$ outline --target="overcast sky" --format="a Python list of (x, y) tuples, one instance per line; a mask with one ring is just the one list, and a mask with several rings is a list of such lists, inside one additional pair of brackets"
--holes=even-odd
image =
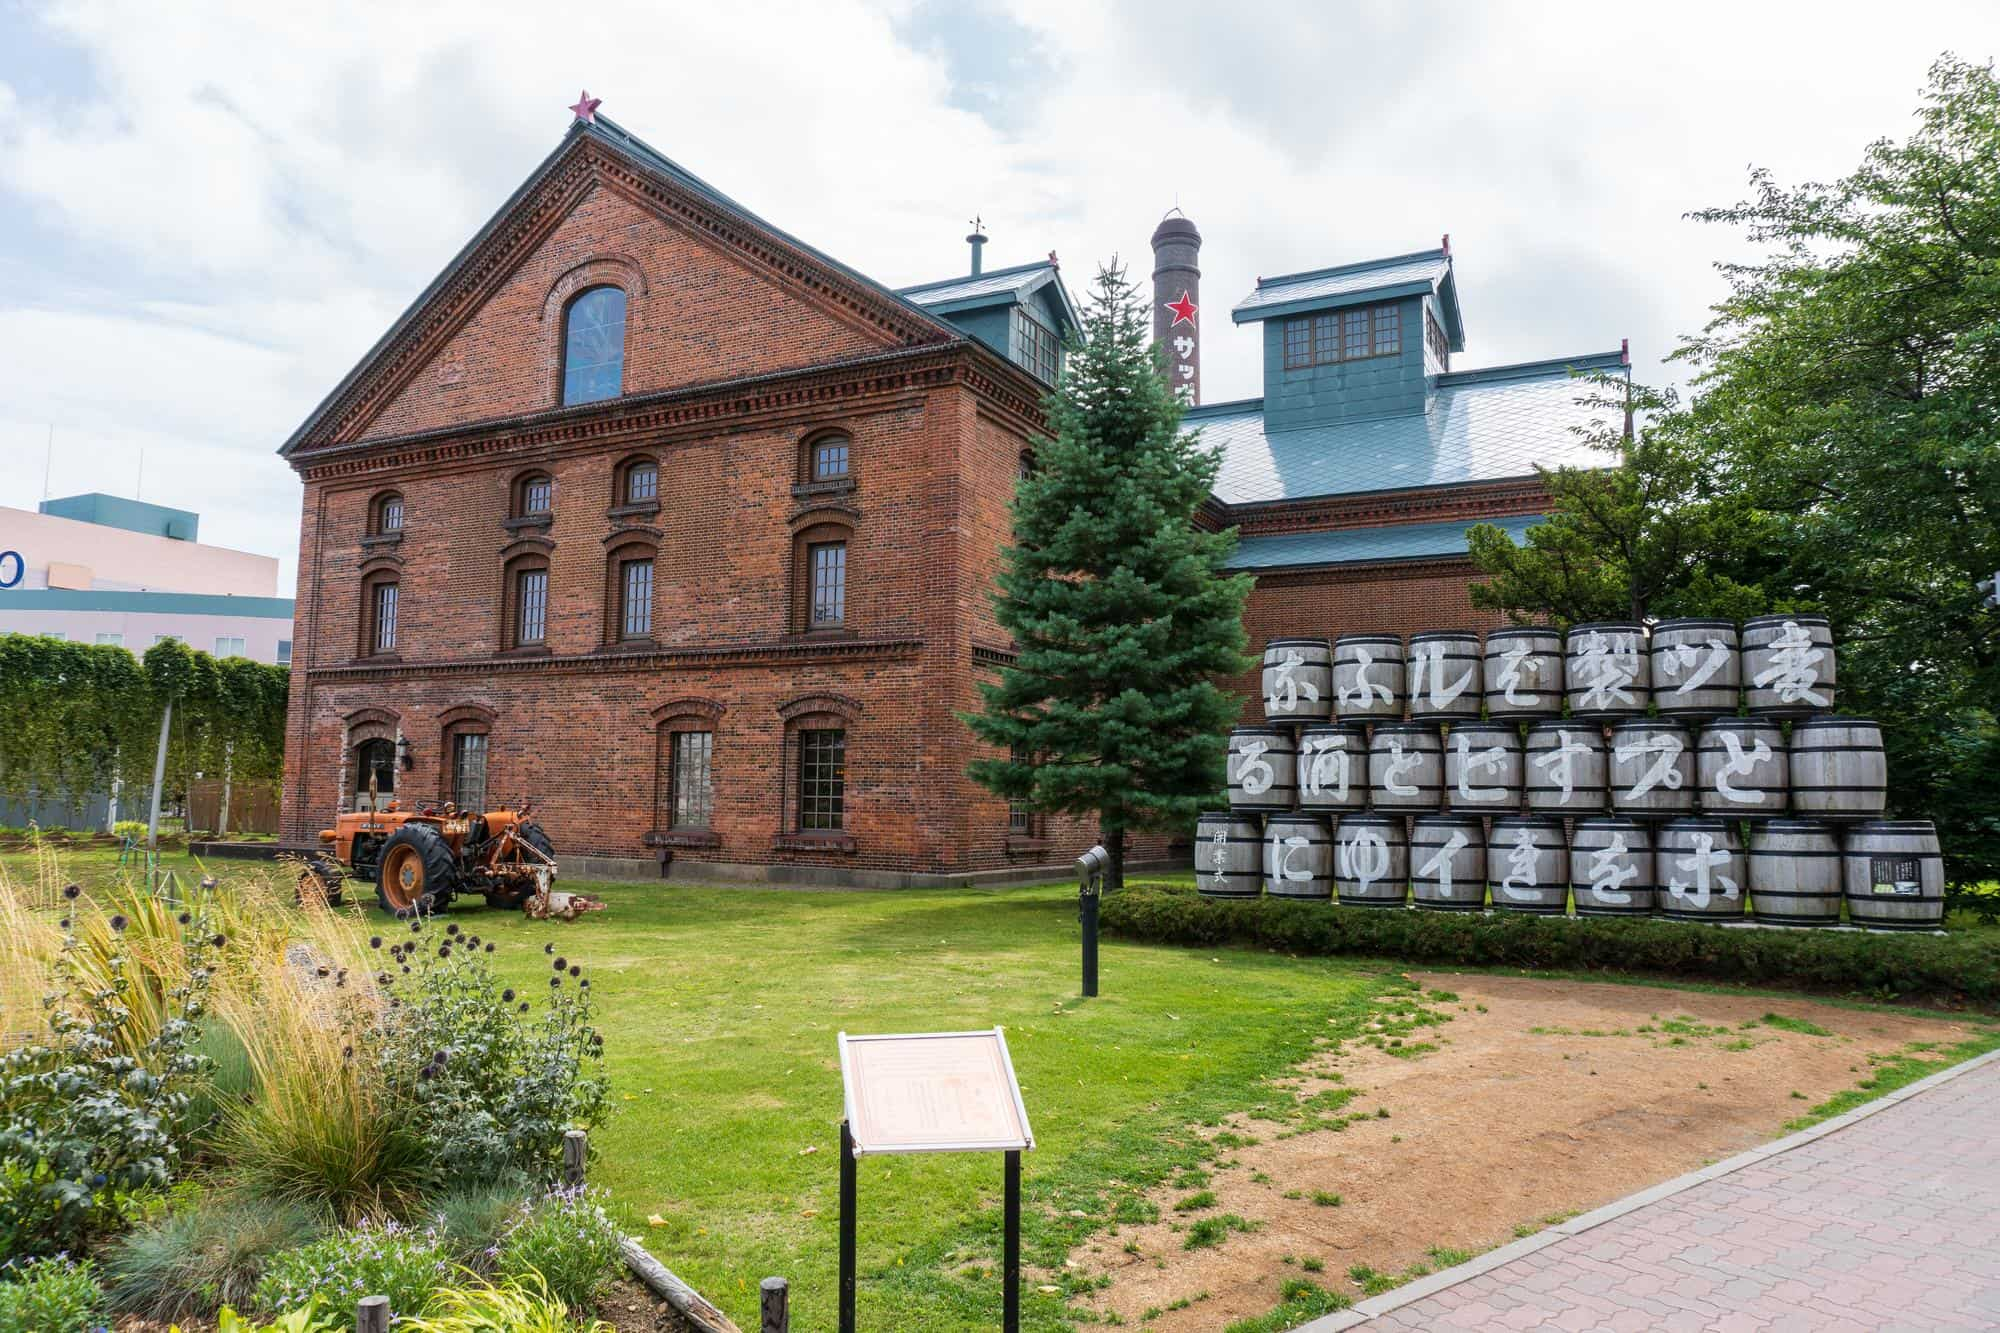
[(1641, 378), (1676, 378), (1658, 360), (1701, 322), (1735, 238), (1682, 215), (1741, 197), (1751, 163), (1791, 181), (1843, 173), (1872, 137), (1906, 134), (1928, 64), (1945, 49), (1985, 61), (2000, 52), (2000, 3), (1357, 4), (1225, 5), (1178, 0), (759, 4), (509, 3), (0, 3), (0, 505), (31, 507), (43, 496), (45, 443), (54, 427), (52, 494), (106, 489), (142, 498), (201, 511), (204, 540), (280, 556), (292, 581), (300, 488), (273, 451), (564, 133), (580, 86), (604, 99), (603, 112), (769, 219), (889, 285), (964, 272), (966, 219), (984, 216), (992, 267), (1059, 253), (1079, 298), (1098, 261), (1120, 254), (1148, 275), (1150, 229), (1176, 201), (1204, 232), (1204, 397), (1213, 402), (1260, 392), (1257, 334), (1226, 319), (1257, 277), (1453, 243), (1472, 366), (1612, 349), (1629, 336)]

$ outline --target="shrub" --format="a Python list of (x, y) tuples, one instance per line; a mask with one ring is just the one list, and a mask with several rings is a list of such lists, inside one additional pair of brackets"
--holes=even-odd
[(253, 1299), (256, 1309), (273, 1313), (304, 1306), (319, 1296), (332, 1314), (351, 1320), (358, 1301), (370, 1295), (387, 1295), (392, 1313), (417, 1313), (426, 1309), (434, 1295), (450, 1283), (453, 1271), (436, 1231), (410, 1229), (392, 1221), (379, 1224), (367, 1222), (271, 1258)]
[(463, 932), (454, 922), (439, 932), (418, 922), (418, 928), (386, 949), (392, 965), (381, 972), (390, 1005), (374, 1038), (374, 1060), (404, 1122), (420, 1143), (437, 1187), (477, 1183), (511, 1171), (544, 1181), (554, 1175), (566, 1130), (596, 1124), (604, 1113), (607, 1084), (600, 1070), (602, 1040), (591, 1024), (590, 981), (565, 957), (553, 957), (540, 1010), (497, 980), (486, 960), (495, 946)]
[(523, 1206), (524, 1196), (532, 1191), (524, 1178), (514, 1177), (456, 1189), (431, 1199), (426, 1207), (432, 1224), (454, 1262), (481, 1272), (490, 1272), (501, 1236)]
[(103, 1258), (103, 1269), (112, 1304), (118, 1311), (164, 1320), (208, 1314), (220, 1305), (242, 1306), (253, 1300), (270, 1257), (310, 1242), (322, 1228), (321, 1218), (297, 1203), (248, 1197), (222, 1200), (204, 1197), (151, 1225), (138, 1228), (112, 1245)]
[(579, 1324), (570, 1312), (570, 1307), (543, 1282), (539, 1274), (529, 1273), (494, 1286), (478, 1285), (448, 1288), (439, 1292), (433, 1302), (433, 1314), (399, 1322), (404, 1333), (613, 1333), (610, 1325), (594, 1318)]
[(1542, 917), (1516, 913), (1470, 914), (1349, 908), (1268, 898), (1237, 900), (1204, 899), (1187, 890), (1147, 887), (1108, 896), (1102, 907), (1102, 925), (1109, 933), (1152, 942), (1204, 946), (1233, 941), (1301, 955), (1360, 955), (1420, 963), (1579, 971), (1615, 971), (1925, 1001), (2000, 1010), (2000, 948), (1977, 931), (1949, 937), (1798, 930), (1733, 930), (1662, 921)]
[[(254, 1323), (237, 1314), (235, 1310), (226, 1307), (220, 1312), (217, 1333), (346, 1333), (348, 1323), (321, 1309), (320, 1302), (316, 1299), (306, 1306), (287, 1313), (267, 1323)], [(169, 1333), (181, 1333), (177, 1324)]]
[(536, 1200), (523, 1204), (500, 1237), (494, 1268), (501, 1277), (544, 1280), (549, 1291), (572, 1306), (588, 1307), (607, 1283), (620, 1256), (620, 1235), (602, 1206), (602, 1196), (582, 1188), (557, 1187)]
[(20, 1265), (0, 1264), (0, 1333), (90, 1333), (105, 1326), (105, 1302), (88, 1262), (72, 1263), (65, 1256), (51, 1259), (35, 1260)]
[[(134, 962), (124, 934), (131, 920), (115, 913), (83, 924), (72, 919), (53, 969), (56, 991), (44, 1001), (48, 1035), (0, 1053), (0, 1231), (0, 1259), (81, 1248), (92, 1235), (124, 1226), (135, 1195), (169, 1185), (181, 1156), (172, 1131), (185, 1114), (188, 1087), (202, 1066), (190, 1049), (207, 990), (211, 957), (223, 939), (209, 939), (207, 921), (192, 912), (171, 919), (179, 961), (163, 994), (153, 995), (149, 978), (162, 975)], [(152, 1029), (142, 1041), (135, 1030), (142, 1022)]]
[(146, 837), (148, 826), (145, 821), (135, 820), (121, 820), (113, 822), (112, 833), (115, 837), (138, 839)]

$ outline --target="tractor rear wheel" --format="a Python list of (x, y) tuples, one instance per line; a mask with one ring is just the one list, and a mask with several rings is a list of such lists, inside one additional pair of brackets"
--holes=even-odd
[[(553, 862), (555, 855), (553, 844), (538, 824), (524, 823), (516, 831), (516, 839)], [(511, 887), (487, 893), (486, 898), (488, 906), (511, 909), (520, 907), (534, 892), (532, 887)], [(518, 854), (509, 862), (531, 867), (542, 863), (535, 856)]]
[(382, 847), (377, 885), (379, 905), (399, 918), (431, 914), (447, 908), (456, 888), (457, 866), (454, 855), (440, 833), (431, 824), (409, 823), (396, 830)]

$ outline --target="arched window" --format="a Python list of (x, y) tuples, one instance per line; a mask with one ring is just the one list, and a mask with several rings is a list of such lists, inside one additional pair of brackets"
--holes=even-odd
[(355, 809), (370, 809), (385, 805), (393, 797), (395, 790), (395, 744), (388, 737), (377, 737), (359, 742), (355, 752)]
[(547, 645), (549, 626), (549, 562), (546, 553), (531, 552), (507, 563), (503, 571), (503, 643), (506, 649), (537, 648)]
[(817, 484), (848, 481), (852, 476), (851, 439), (846, 435), (835, 433), (816, 436), (806, 443), (803, 461), (803, 479), (806, 484)]
[(369, 528), (372, 535), (385, 535), (400, 534), (404, 525), (404, 500), (399, 492), (387, 492), (377, 497), (371, 504)]
[(619, 466), (614, 489), (613, 507), (642, 506), (657, 506), (659, 499), (659, 465), (651, 457), (639, 457), (627, 461)]
[(512, 506), (514, 518), (546, 518), (552, 513), (553, 497), (553, 480), (547, 473), (531, 472), (518, 478), (514, 484)]
[(606, 643), (648, 643), (653, 638), (654, 584), (656, 548), (652, 540), (636, 535), (620, 541), (607, 552), (605, 597)]
[(399, 583), (395, 573), (382, 573), (368, 576), (362, 583), (361, 616), (361, 656), (394, 654), (397, 650), (399, 623)]
[(566, 405), (593, 402), (621, 395), (626, 305), (625, 291), (612, 285), (589, 288), (571, 301), (566, 311), (563, 340), (562, 402)]

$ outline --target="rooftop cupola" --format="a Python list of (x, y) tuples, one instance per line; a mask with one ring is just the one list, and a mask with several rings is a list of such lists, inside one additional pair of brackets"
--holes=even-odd
[(1428, 409), (1438, 376), (1449, 371), (1451, 353), (1463, 351), (1464, 338), (1448, 235), (1435, 249), (1258, 280), (1256, 289), (1232, 310), (1233, 322), (1265, 324), (1265, 418), (1270, 430), (1420, 413)]
[(982, 251), (988, 239), (983, 231), (980, 217), (976, 216), (972, 222), (972, 232), (965, 238), (970, 248), (970, 276), (980, 276), (983, 269)]

